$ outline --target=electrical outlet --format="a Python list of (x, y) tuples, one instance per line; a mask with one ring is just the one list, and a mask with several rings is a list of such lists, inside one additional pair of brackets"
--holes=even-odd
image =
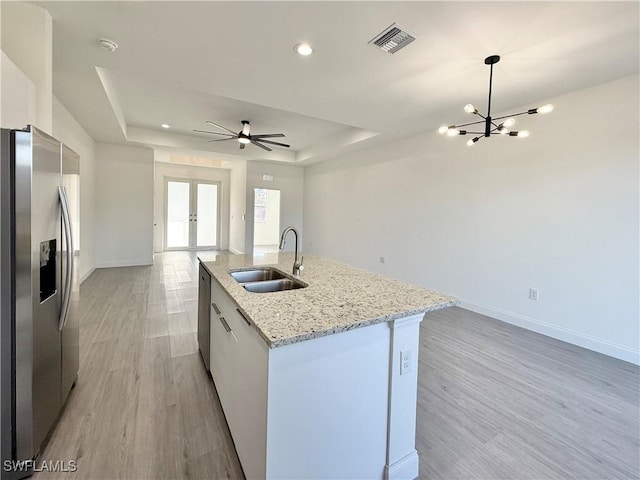
[(400, 375), (408, 374), (411, 370), (412, 362), (412, 351), (410, 350), (400, 351), (401, 358), (400, 371)]
[(536, 301), (538, 301), (539, 297), (539, 293), (538, 289), (534, 288), (530, 288), (529, 291), (529, 299)]
[(381, 256), (379, 260), (381, 264), (385, 264), (385, 257), (383, 256)]

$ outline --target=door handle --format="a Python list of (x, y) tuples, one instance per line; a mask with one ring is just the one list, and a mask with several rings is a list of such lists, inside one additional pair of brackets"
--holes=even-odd
[(73, 253), (73, 238), (67, 193), (65, 187), (59, 185), (58, 190), (62, 214), (62, 220), (66, 244), (66, 267), (65, 284), (63, 288), (63, 296), (59, 319), (59, 331), (63, 330), (67, 320), (69, 308), (72, 283), (73, 279), (74, 258)]
[(219, 318), (224, 327), (228, 334), (229, 332), (236, 342), (239, 341), (229, 325), (225, 318), (221, 316)]
[(212, 306), (216, 313), (219, 315), (221, 314), (221, 312), (218, 307), (215, 303), (216, 302), (212, 303)]
[(247, 325), (251, 326), (251, 323), (240, 309), (236, 308), (236, 310), (241, 317), (247, 324)]

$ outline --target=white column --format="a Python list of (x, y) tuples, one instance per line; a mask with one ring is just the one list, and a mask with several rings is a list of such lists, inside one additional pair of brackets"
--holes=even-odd
[(419, 458), (415, 447), (417, 396), (417, 375), (419, 344), (419, 328), (424, 314), (421, 314), (388, 322), (391, 329), (389, 400), (387, 451), (387, 460), (385, 468), (385, 479), (414, 479), (418, 477)]

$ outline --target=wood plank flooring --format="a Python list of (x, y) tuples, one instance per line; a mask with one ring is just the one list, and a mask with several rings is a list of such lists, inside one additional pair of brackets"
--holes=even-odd
[(96, 270), (81, 286), (80, 370), (76, 387), (42, 456), (43, 460), (77, 460), (78, 470), (72, 473), (38, 473), (34, 478), (95, 479), (201, 479), (244, 478), (214, 387), (203, 366), (197, 347), (197, 275), (195, 253), (172, 252), (156, 256), (153, 267), (133, 267)]
[(451, 308), (428, 315), (422, 323), (419, 374), (417, 448), (421, 457), (420, 477), (426, 479), (612, 479), (640, 477), (639, 368), (633, 365), (571, 345), (459, 308)]
[[(421, 460), (420, 479), (594, 479), (639, 478), (639, 368), (456, 307), (428, 315), (421, 327), (417, 445)], [(77, 460), (78, 470), (73, 473), (37, 473), (35, 479), (56, 478), (92, 480), (111, 479), (243, 479), (243, 475), (212, 383), (208, 377), (197, 352), (197, 269), (195, 253), (171, 252), (155, 255), (155, 266), (99, 269), (81, 285), (81, 365), (77, 385), (42, 456), (42, 460)]]

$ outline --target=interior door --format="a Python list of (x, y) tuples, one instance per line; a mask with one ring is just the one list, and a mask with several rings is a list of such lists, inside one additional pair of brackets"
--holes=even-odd
[(165, 250), (214, 249), (219, 248), (219, 230), (220, 184), (216, 182), (209, 182), (197, 180), (188, 180), (168, 179), (166, 183)]

